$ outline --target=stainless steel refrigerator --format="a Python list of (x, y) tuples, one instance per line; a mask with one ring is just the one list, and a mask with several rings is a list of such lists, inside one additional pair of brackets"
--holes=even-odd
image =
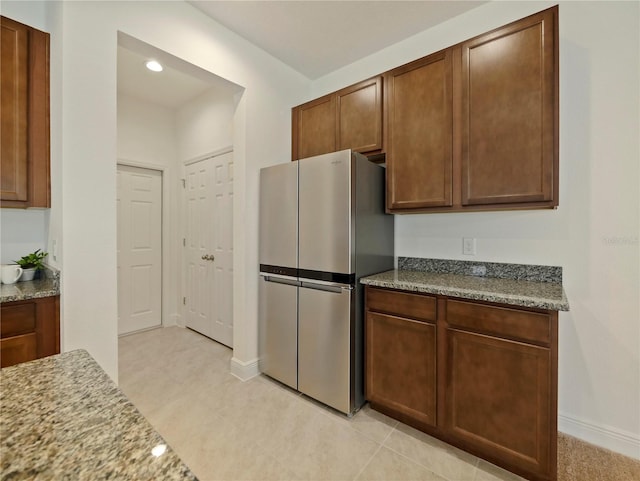
[(364, 403), (363, 332), (363, 289), (357, 280), (361, 277), (393, 268), (393, 216), (384, 214), (385, 169), (360, 154), (346, 150), (263, 168), (260, 173), (260, 231), (259, 338), (260, 368), (263, 373), (305, 394), (346, 414), (354, 413)]

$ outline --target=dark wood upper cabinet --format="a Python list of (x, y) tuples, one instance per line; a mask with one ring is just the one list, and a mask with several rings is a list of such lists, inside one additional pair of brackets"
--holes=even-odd
[(379, 153), (382, 148), (382, 78), (378, 76), (298, 106), (292, 109), (292, 161), (339, 150), (350, 149), (363, 153)]
[(335, 95), (331, 94), (302, 105), (292, 110), (293, 134), (293, 145), (292, 160), (294, 160), (336, 151), (336, 100)]
[(2, 121), (1, 122), (0, 158), (1, 180), (0, 206), (24, 208), (31, 207), (50, 207), (50, 151), (49, 128), (49, 34), (40, 31), (5, 17), (0, 17), (1, 25), (1, 43), (0, 72)]
[(294, 108), (292, 151), (293, 159), (349, 148), (370, 155), (385, 153), (387, 166), (386, 203), (388, 213), (450, 212), (517, 209), (552, 208), (558, 206), (559, 138), (559, 73), (558, 10), (556, 6), (394, 69), (376, 77)]
[(359, 83), (336, 93), (337, 105), (337, 122), (338, 150), (351, 149), (363, 153), (378, 151), (382, 150), (382, 77), (379, 76)]
[(385, 73), (385, 141), (387, 165), (387, 209), (390, 211), (452, 205), (452, 141), (453, 131), (452, 50), (445, 50)]
[(558, 8), (554, 7), (463, 43), (462, 52), (462, 205), (477, 205), (529, 203), (545, 203), (550, 206), (558, 205), (557, 193), (558, 171), (558, 41), (557, 34)]

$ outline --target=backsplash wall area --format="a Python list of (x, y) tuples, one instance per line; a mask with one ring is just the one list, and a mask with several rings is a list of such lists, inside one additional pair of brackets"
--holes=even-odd
[[(49, 214), (47, 210), (35, 210), (9, 209), (5, 208), (0, 210), (0, 263), (5, 264), (9, 264), (23, 256), (38, 249), (46, 250), (48, 232)], [(47, 258), (45, 262), (50, 261)]]

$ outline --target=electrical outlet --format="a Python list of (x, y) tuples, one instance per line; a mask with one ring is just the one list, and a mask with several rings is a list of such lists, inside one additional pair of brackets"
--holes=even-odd
[(463, 238), (463, 255), (475, 255), (476, 253), (476, 239), (474, 238)]

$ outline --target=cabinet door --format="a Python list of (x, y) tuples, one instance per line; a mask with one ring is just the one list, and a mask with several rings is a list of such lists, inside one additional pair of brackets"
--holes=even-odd
[(378, 76), (342, 90), (336, 94), (337, 108), (338, 150), (350, 149), (363, 153), (373, 152), (382, 150), (382, 77)]
[(293, 160), (302, 159), (313, 156), (336, 151), (336, 95), (331, 94), (294, 108), (292, 114), (293, 130)]
[(366, 373), (365, 396), (376, 408), (386, 408), (392, 410), (392, 414), (400, 415), (404, 421), (414, 420), (424, 426), (436, 426), (436, 328), (434, 324), (368, 311), (366, 317), (366, 352), (365, 369)]
[(27, 138), (28, 106), (28, 46), (29, 34), (28, 27), (4, 17), (1, 17), (1, 36), (0, 79), (1, 91), (0, 96), (2, 117), (0, 146), (1, 152), (0, 162), (1, 176), (1, 200), (26, 202), (28, 193), (27, 188), (28, 159)]
[(385, 73), (385, 140), (387, 171), (387, 206), (390, 211), (452, 205), (452, 141), (453, 133), (452, 116), (453, 112), (452, 95), (452, 50), (445, 50)]
[(0, 62), (1, 104), (2, 115), (0, 144), (1, 148), (0, 166), (1, 172), (0, 207), (50, 207), (49, 68), (49, 34), (40, 31), (1, 16), (1, 58)]
[(471, 40), (462, 44), (462, 205), (545, 202), (549, 205), (557, 205), (558, 133), (558, 83), (557, 6)]
[(446, 431), (455, 439), (494, 459), (529, 472), (541, 474), (549, 480), (551, 459), (556, 460), (552, 452), (550, 426), (553, 400), (551, 394), (551, 356), (550, 349), (484, 335), (447, 328)]

